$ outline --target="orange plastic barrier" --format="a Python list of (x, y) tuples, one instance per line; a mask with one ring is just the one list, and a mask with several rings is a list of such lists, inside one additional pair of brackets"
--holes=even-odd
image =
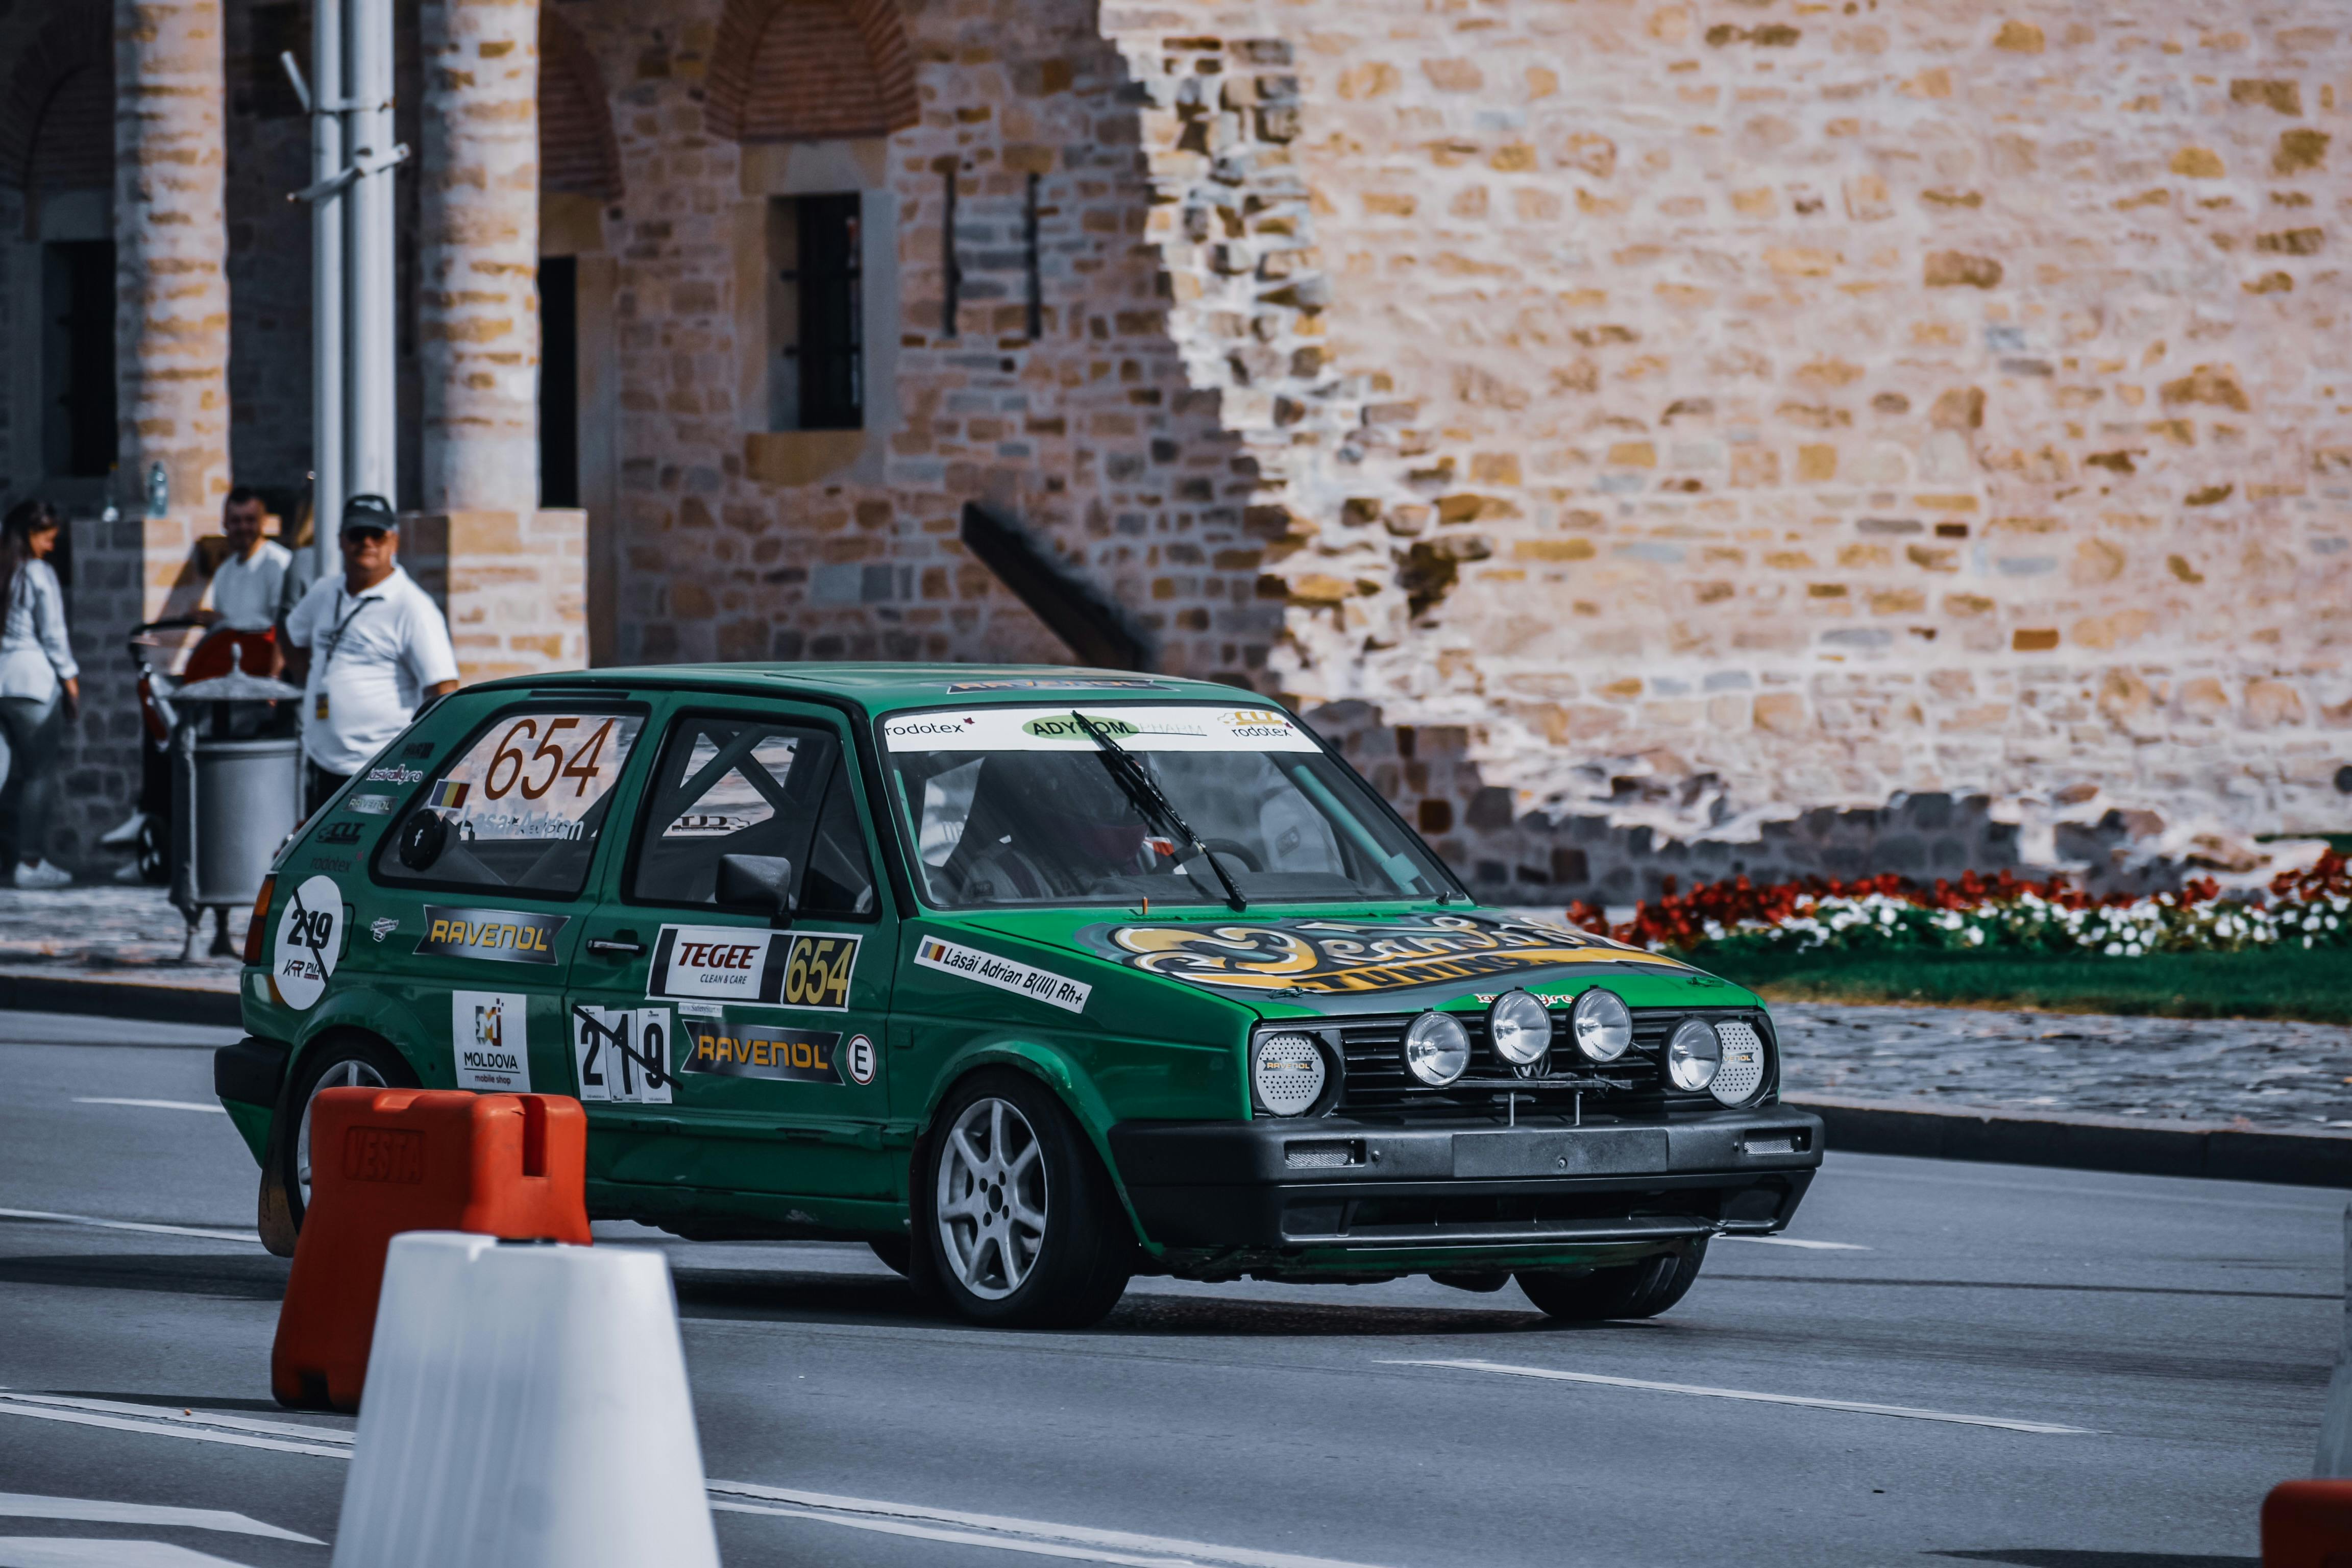
[(584, 1201), (586, 1121), (580, 1102), (567, 1097), (346, 1088), (323, 1090), (312, 1101), (311, 1194), (295, 1253), (271, 1358), (272, 1393), (289, 1409), (359, 1409), (389, 1243), (395, 1234), (417, 1230), (457, 1230), (515, 1240), (551, 1240), (586, 1245), (591, 1239)]
[(2282, 1483), (2271, 1491), (2260, 1510), (2263, 1568), (2352, 1568), (2352, 1479), (2306, 1479)]

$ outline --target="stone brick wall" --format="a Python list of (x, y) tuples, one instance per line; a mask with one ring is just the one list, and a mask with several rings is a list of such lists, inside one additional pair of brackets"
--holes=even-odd
[[(737, 398), (743, 356), (765, 353), (747, 336), (733, 247), (746, 150), (711, 132), (704, 103), (723, 6), (587, 0), (566, 8), (612, 87), (627, 194), (606, 224), (619, 261), (622, 658), (1067, 658), (1066, 650), (955, 541), (961, 506), (976, 499), (1016, 517), (1105, 591), (1137, 609), (1166, 668), (1255, 681), (1279, 626), (1279, 603), (1258, 598), (1261, 554), (1244, 516), (1255, 493), (1255, 461), (1219, 419), (1220, 395), (1190, 384), (1169, 325), (1161, 258), (1143, 234), (1151, 206), (1127, 70), (1081, 0), (907, 5), (903, 19), (921, 100), (920, 123), (888, 139), (885, 186), (897, 205), (899, 326), (895, 350), (898, 417), (873, 472), (796, 482)], [(945, 331), (944, 170), (956, 179), (961, 307), (953, 336)], [(1024, 226), (1032, 175), (1037, 189), (1042, 331), (1028, 335)]]
[(1449, 11), (1399, 1), (1202, 4), (1105, 9), (1151, 101), (1144, 119), (1187, 368), (1264, 459), (1288, 530), (1269, 574), (1289, 606), (1276, 668), (1293, 699), (1370, 701), (1387, 719), (1457, 734), (1487, 815), (1621, 814), (1610, 779), (1643, 779), (1663, 833), (1954, 789), (2052, 805), (2067, 792), (2262, 830), (2343, 827), (2337, 770), (2352, 756), (2352, 678), (2343, 659), (2352, 576), (2339, 237), (2352, 27), (2327, 4), (2287, 5), (2221, 22), (2186, 7), (1911, 5), (1844, 13), (1793, 5), (1500, 3)]

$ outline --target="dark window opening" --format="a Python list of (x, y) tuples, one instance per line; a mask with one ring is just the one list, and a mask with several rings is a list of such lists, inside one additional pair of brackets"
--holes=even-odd
[(541, 505), (571, 508), (580, 505), (577, 265), (573, 257), (542, 257), (538, 272), (542, 340), (540, 386)]
[(115, 281), (114, 244), (110, 240), (52, 242), (44, 247), (42, 374), (44, 383), (42, 437), (45, 470), (53, 478), (103, 478), (115, 463), (118, 442), (114, 345)]
[(249, 13), (250, 46), (247, 59), (250, 111), (258, 118), (298, 118), (306, 112), (285, 71), (280, 57), (290, 53), (306, 75), (311, 69), (309, 5), (297, 0), (277, 0), (254, 5)]
[(775, 268), (770, 292), (772, 361), (771, 396), (772, 427), (779, 429), (855, 429), (862, 427), (864, 397), (860, 196), (849, 193), (779, 199), (772, 207), (770, 256)]

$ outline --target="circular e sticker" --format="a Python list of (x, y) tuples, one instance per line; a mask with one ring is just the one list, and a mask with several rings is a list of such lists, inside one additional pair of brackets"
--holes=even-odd
[(344, 906), (338, 884), (322, 875), (310, 877), (294, 890), (282, 911), (273, 947), (271, 977), (280, 996), (291, 1007), (303, 1011), (315, 1005), (322, 994), (337, 961), (342, 934)]
[(860, 1086), (872, 1083), (877, 1072), (877, 1051), (870, 1038), (860, 1034), (852, 1037), (846, 1045), (845, 1058), (848, 1077)]

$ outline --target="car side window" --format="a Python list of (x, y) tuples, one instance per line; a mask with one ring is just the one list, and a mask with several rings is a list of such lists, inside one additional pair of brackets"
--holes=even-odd
[(814, 727), (689, 714), (673, 727), (642, 815), (628, 893), (632, 901), (677, 905), (713, 904), (720, 857), (734, 854), (784, 858), (791, 862), (794, 900), (801, 912), (860, 918), (875, 912), (877, 894), (840, 741), (830, 731)]
[(418, 795), (377, 857), (376, 872), (382, 879), (564, 896), (582, 890), (613, 794), (645, 720), (639, 714), (544, 710), (499, 714)]

